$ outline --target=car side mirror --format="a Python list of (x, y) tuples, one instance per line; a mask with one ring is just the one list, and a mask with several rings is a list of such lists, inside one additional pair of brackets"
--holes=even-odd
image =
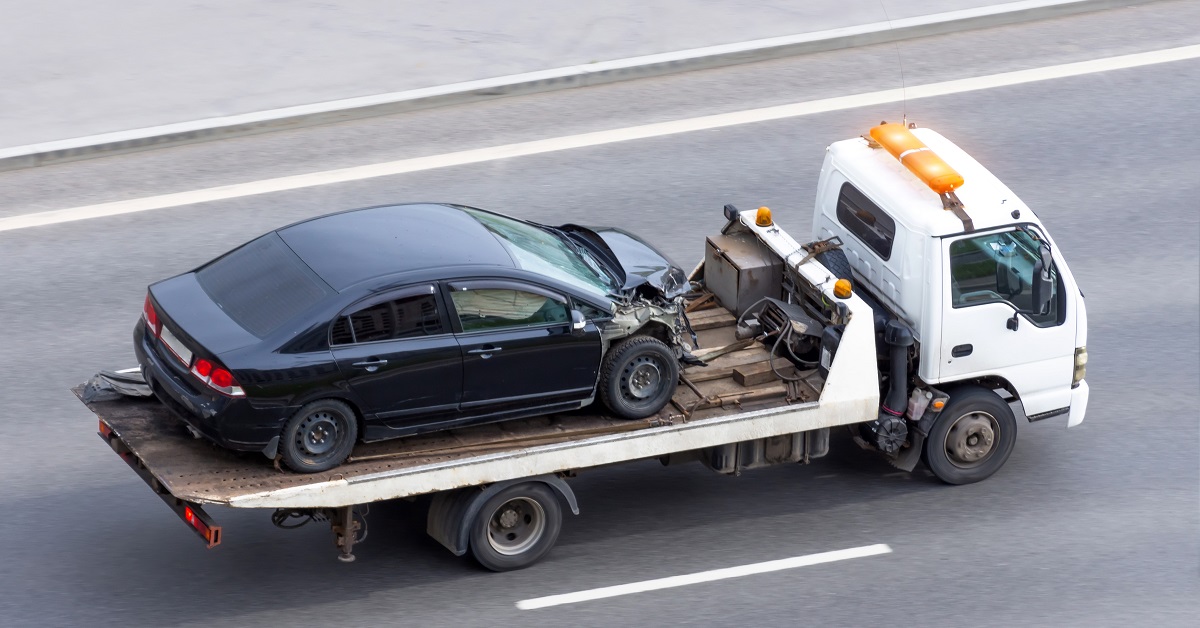
[(588, 321), (580, 311), (572, 309), (570, 313), (571, 317), (571, 331), (572, 335), (582, 335), (586, 328)]

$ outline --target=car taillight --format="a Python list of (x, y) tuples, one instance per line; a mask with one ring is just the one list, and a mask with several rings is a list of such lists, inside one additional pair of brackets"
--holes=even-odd
[(212, 363), (204, 359), (197, 359), (194, 366), (194, 370), (197, 375), (202, 378), (206, 378), (211, 375), (213, 368)]
[(229, 371), (204, 358), (197, 358), (194, 363), (191, 370), (192, 374), (211, 389), (231, 397), (245, 397), (245, 392)]
[(145, 298), (143, 312), (143, 316), (153, 336), (158, 337), (162, 329), (148, 292)]

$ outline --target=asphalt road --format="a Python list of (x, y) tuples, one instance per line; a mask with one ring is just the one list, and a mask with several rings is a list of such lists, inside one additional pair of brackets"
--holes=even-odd
[[(685, 624), (1011, 626), (1193, 625), (1200, 611), (1199, 423), (1200, 326), (1200, 158), (1193, 136), (1200, 61), (1193, 60), (842, 111), (93, 220), (0, 233), (1, 435), (8, 448), (0, 463), (0, 619), (4, 626), (331, 625), (495, 626), (502, 623), (585, 626)], [(269, 228), (318, 213), (392, 200), (454, 200), (550, 222), (614, 223), (646, 235), (687, 266), (700, 258), (703, 237), (721, 226), (721, 204), (771, 205), (779, 224), (800, 237), (808, 232), (816, 176), (825, 145), (902, 114), (962, 144), (1013, 188), (1047, 223), (1088, 298), (1091, 402), (1086, 422), (1068, 431), (1062, 418), (1020, 426), (1017, 448), (1004, 470), (982, 484), (945, 487), (923, 472), (901, 474), (838, 436), (825, 460), (722, 478), (697, 465), (665, 468), (651, 461), (589, 472), (572, 481), (582, 506), (546, 560), (527, 570), (496, 576), (452, 556), (425, 535), (420, 502), (373, 506), (369, 538), (353, 565), (337, 564), (327, 529), (275, 530), (264, 513), (214, 510), (227, 533), (222, 547), (207, 552), (94, 435), (94, 418), (66, 390), (96, 370), (131, 365), (130, 334), (148, 282), (188, 269)], [(615, 86), (495, 101), (486, 104), (0, 175), (7, 215), (648, 122), (894, 87), (896, 47), (883, 46)], [(909, 81), (940, 80), (1197, 43), (1197, 2), (1184, 2), (924, 40), (900, 47)], [(517, 610), (517, 600), (874, 544), (890, 544), (891, 554), (531, 611)]]

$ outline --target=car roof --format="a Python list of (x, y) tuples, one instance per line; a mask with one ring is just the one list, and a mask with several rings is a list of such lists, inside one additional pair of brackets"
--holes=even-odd
[(514, 262), (502, 244), (480, 223), (458, 206), (426, 203), (377, 206), (322, 216), (282, 228), (277, 232), (289, 247), (333, 289), (339, 291), (373, 277), (423, 269), (466, 265), (515, 267)]

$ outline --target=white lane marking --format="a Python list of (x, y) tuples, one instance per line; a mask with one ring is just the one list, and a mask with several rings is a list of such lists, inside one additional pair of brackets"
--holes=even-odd
[(515, 606), (522, 610), (530, 610), (675, 587), (809, 566), (819, 564), (891, 553), (891, 548), (885, 544), (872, 545), (740, 566), (600, 588), (565, 594), (555, 595), (518, 601)]
[(1197, 58), (1200, 54), (1200, 44), (1182, 47), (935, 83), (804, 102), (546, 139), (269, 179), (183, 192), (0, 218), (0, 232), (181, 206), (429, 170), (684, 133), (801, 116), (914, 99), (933, 97)]

